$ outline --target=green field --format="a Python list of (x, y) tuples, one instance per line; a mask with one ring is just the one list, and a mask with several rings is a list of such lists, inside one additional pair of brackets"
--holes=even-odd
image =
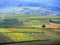
[[(4, 19), (3, 18), (0, 18), (0, 33), (2, 33), (5, 36), (11, 40), (12, 40), (12, 42), (19, 42), (19, 41), (31, 41), (31, 40), (51, 40), (52, 41), (60, 40), (60, 29), (47, 29), (47, 28), (42, 28), (42, 26), (43, 24), (48, 24), (49, 23), (49, 20), (56, 20), (57, 21), (59, 20), (60, 21), (60, 16), (39, 16), (39, 15), (7, 15), (6, 13), (5, 15), (2, 15), (3, 17), (5, 17)], [(15, 26), (30, 26), (34, 28), (19, 28)], [(10, 23), (6, 23), (9, 22), (8, 20), (10, 20)], [(16, 20), (16, 22), (11, 22)], [(5, 22), (5, 23), (2, 23), (2, 22)], [(10, 27), (7, 27), (7, 26), (10, 26)], [(6, 21), (7, 18), (8, 20)], [(13, 20), (14, 18), (15, 20)], [(6, 26), (6, 25), (8, 25)], [(11, 19), (11, 20), (10, 19)], [(11, 20), (12, 20), (12, 21)], [(53, 40), (52, 40), (53, 39)]]

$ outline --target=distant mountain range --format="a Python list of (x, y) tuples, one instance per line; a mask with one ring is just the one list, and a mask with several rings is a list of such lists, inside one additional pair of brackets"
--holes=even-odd
[(10, 7), (0, 8), (0, 14), (32, 14), (45, 15), (51, 15), (60, 16), (60, 8), (52, 6), (50, 6), (43, 4), (39, 3), (27, 2), (23, 2), (19, 1), (21, 2), (18, 1), (14, 3), (13, 6)]
[(13, 6), (19, 7), (23, 6), (27, 6), (38, 7), (46, 8), (54, 11), (60, 11), (60, 8), (58, 7), (51, 6), (40, 3), (28, 2), (15, 2), (17, 3)]

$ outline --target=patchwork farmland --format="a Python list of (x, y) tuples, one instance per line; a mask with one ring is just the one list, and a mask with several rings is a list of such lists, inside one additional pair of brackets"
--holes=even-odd
[[(18, 42), (31, 41), (37, 41), (37, 40), (41, 42), (41, 41), (44, 42), (44, 41), (51, 42), (60, 42), (60, 28), (60, 23), (59, 26), (57, 24), (57, 27), (59, 27), (59, 28), (53, 28), (51, 28), (55, 25), (53, 23), (53, 26), (49, 26), (50, 24), (49, 25), (49, 20), (60, 21), (60, 16), (46, 16), (32, 15), (10, 15), (4, 14), (6, 15), (3, 14), (2, 16), (6, 18), (0, 18), (0, 38), (1, 36), (0, 40), (3, 40), (1, 41), (0, 42), (1, 43), (5, 43), (14, 42)], [(47, 25), (47, 28), (42, 26), (43, 25)]]

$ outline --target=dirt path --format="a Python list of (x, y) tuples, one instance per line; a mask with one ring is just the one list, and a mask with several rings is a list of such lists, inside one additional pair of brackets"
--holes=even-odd
[(11, 29), (12, 28), (4, 28), (7, 30), (11, 32), (19, 32), (19, 31)]

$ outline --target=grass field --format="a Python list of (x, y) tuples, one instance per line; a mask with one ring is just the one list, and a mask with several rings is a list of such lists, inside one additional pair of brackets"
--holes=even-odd
[[(60, 16), (46, 16), (32, 15), (10, 15), (4, 14), (6, 15), (1, 15), (5, 17), (3, 20), (2, 17), (0, 21), (0, 22), (4, 22), (4, 19), (18, 19), (16, 20), (20, 22), (22, 21), (21, 25), (19, 26), (30, 26), (34, 28), (18, 28), (14, 27), (15, 25), (12, 26), (12, 27), (6, 28), (8, 27), (5, 28), (1, 27), (1, 26), (5, 26), (5, 25), (1, 25), (0, 23), (0, 34), (1, 33), (8, 38), (14, 42), (22, 41), (26, 41), (37, 40), (50, 40), (53, 41), (60, 40), (60, 29), (52, 29), (42, 28), (43, 23), (44, 24), (48, 24), (49, 22), (49, 20), (54, 20), (58, 21), (59, 20), (60, 22)], [(4, 23), (6, 24), (8, 22)], [(13, 20), (13, 21), (14, 21), (15, 20)], [(12, 25), (12, 22), (11, 24)], [(19, 25), (19, 24), (18, 23), (18, 25)], [(52, 40), (52, 39), (53, 39), (54, 40)]]

